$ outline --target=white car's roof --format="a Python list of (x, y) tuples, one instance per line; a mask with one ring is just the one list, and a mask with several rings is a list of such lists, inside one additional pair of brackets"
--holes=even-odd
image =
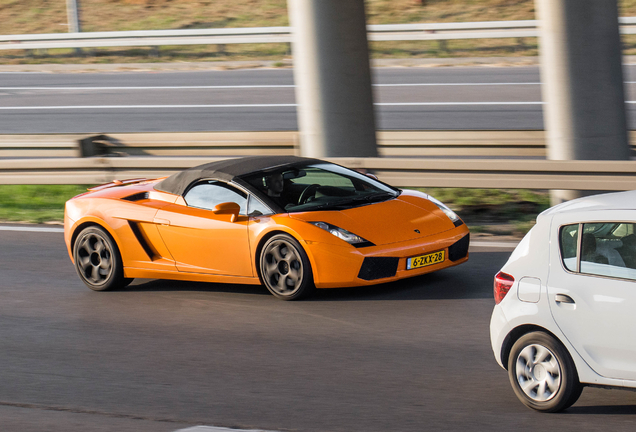
[(595, 195), (581, 198), (562, 203), (547, 210), (542, 214), (547, 215), (553, 215), (557, 213), (564, 213), (584, 211), (605, 210), (632, 210), (636, 209), (636, 190), (630, 191)]

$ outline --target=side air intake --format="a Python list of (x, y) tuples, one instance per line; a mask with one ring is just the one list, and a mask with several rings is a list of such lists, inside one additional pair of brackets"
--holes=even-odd
[(141, 192), (123, 198), (121, 199), (128, 201), (134, 202), (144, 200), (149, 198), (149, 192)]
[(373, 280), (395, 276), (400, 258), (394, 257), (365, 257), (357, 278), (370, 281)]
[(452, 261), (456, 261), (465, 257), (468, 253), (469, 246), (470, 240), (470, 234), (468, 234), (448, 248), (449, 252), (449, 259)]
[(152, 246), (139, 223), (131, 221), (128, 221), (130, 227), (140, 245), (151, 260), (153, 261), (162, 258), (159, 254)]

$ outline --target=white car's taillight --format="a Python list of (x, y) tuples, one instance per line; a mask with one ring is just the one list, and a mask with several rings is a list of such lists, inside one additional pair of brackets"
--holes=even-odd
[(514, 277), (506, 273), (500, 272), (494, 277), (494, 297), (496, 304), (499, 304), (504, 298), (514, 283)]

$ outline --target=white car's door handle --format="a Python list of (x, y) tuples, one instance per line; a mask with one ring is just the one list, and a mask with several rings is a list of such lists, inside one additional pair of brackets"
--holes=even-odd
[(575, 302), (570, 296), (563, 294), (556, 294), (555, 299), (556, 303), (563, 303), (574, 304)]

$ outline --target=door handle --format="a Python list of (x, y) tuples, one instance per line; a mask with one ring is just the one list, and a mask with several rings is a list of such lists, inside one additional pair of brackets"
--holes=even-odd
[(166, 219), (156, 218), (154, 218), (153, 222), (157, 224), (164, 225), (170, 225), (170, 221)]
[(575, 302), (570, 296), (563, 294), (556, 294), (555, 298), (555, 302), (558, 303), (564, 303), (571, 304), (575, 304)]

